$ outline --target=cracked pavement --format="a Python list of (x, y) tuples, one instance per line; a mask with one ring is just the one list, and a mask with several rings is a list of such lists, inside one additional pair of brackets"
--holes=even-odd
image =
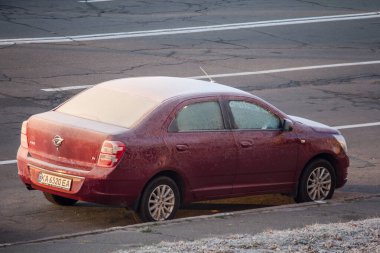
[[(284, 26), (151, 37), (95, 41), (0, 46), (0, 161), (15, 159), (18, 146), (21, 123), (31, 115), (51, 109), (81, 90), (46, 92), (40, 89), (93, 84), (112, 79), (135, 76), (156, 75), (181, 76), (185, 77), (202, 75), (200, 65), (210, 74), (232, 73), (314, 65), (380, 60), (380, 19), (350, 21)], [(375, 0), (351, 1), (312, 0), (254, 1), (243, 0), (231, 1), (117, 1), (81, 4), (77, 1), (42, 1), (0, 0), (0, 39), (13, 38), (60, 36), (145, 30), (307, 17), (376, 11), (380, 11), (380, 2)], [(330, 125), (354, 124), (380, 121), (380, 65), (358, 66), (222, 78), (214, 78), (218, 82), (230, 85), (253, 93), (267, 100), (288, 114), (309, 118)], [(0, 196), (4, 199), (0, 205), (0, 243), (41, 238), (47, 236), (132, 224), (138, 222), (133, 213), (124, 209), (82, 203), (72, 208), (56, 207), (45, 201), (39, 192), (28, 192), (17, 178), (17, 169), (15, 164), (1, 166)], [(380, 192), (380, 155), (378, 150), (380, 131), (378, 127), (341, 130), (348, 142), (351, 161), (348, 184), (337, 192), (337, 199), (354, 194), (374, 194)], [(179, 217), (216, 213), (293, 203), (291, 199), (283, 196), (258, 196), (258, 197), (194, 204), (180, 211)]]

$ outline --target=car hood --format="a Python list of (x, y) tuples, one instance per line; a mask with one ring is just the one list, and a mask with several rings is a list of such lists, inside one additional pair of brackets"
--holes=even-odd
[(290, 116), (289, 114), (289, 116), (292, 120), (307, 126), (313, 129), (314, 131), (319, 132), (335, 134), (340, 134), (340, 132), (336, 129), (327, 125), (314, 121), (304, 118), (296, 116)]

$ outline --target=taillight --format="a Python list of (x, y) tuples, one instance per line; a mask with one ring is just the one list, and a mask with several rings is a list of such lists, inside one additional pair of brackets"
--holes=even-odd
[(28, 144), (27, 127), (28, 123), (29, 122), (25, 121), (22, 123), (21, 134), (21, 146), (25, 148), (28, 148)]
[(124, 143), (117, 141), (104, 141), (102, 146), (98, 160), (97, 165), (103, 167), (114, 167), (120, 160), (125, 151), (126, 147)]

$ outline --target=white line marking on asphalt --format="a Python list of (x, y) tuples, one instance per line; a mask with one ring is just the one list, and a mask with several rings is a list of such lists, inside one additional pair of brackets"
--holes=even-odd
[(84, 3), (90, 3), (99, 2), (103, 2), (114, 1), (112, 0), (81, 0), (83, 1), (79, 1), (77, 2)]
[[(332, 68), (352, 66), (371, 65), (376, 64), (380, 64), (380, 60), (375, 61), (355, 62), (347, 63), (343, 63), (323, 65), (318, 65), (301, 67), (287, 68), (267, 70), (248, 72), (243, 72), (223, 74), (218, 74), (206, 76), (198, 76), (186, 77), (193, 79), (206, 79), (210, 77), (212, 78), (233, 77), (239, 76), (256, 75), (262, 74), (277, 73), (295, 71), (310, 70), (315, 69)], [(48, 88), (40, 89), (43, 91), (48, 92), (63, 91), (81, 89), (92, 87), (94, 85), (80, 85), (78, 86), (71, 86), (56, 88)]]
[(0, 165), (14, 164), (17, 163), (17, 160), (8, 160), (4, 161), (0, 161)]
[(94, 86), (92, 85), (82, 85), (78, 86), (72, 86), (57, 88), (49, 88), (42, 89), (40, 90), (48, 92), (57, 91), (62, 91), (71, 90), (80, 89), (84, 89)]
[(358, 128), (367, 127), (376, 126), (380, 126), (380, 122), (374, 122), (372, 123), (368, 123), (358, 124), (350, 125), (336, 126), (333, 128), (338, 129), (347, 129)]
[(7, 39), (0, 39), (0, 45), (26, 44), (39, 43), (57, 43), (64, 42), (83, 41), (102, 40), (113, 39), (130, 38), (167, 35), (196, 33), (216, 31), (220, 31), (253, 28), (278, 26), (299, 24), (303, 24), (324, 22), (341, 21), (365, 19), (380, 18), (380, 12), (370, 12), (366, 13), (361, 13), (341, 15), (323, 16), (300, 18), (276, 20), (262, 21), (216, 25), (193, 27), (188, 27), (165, 29), (138, 31), (128, 32), (110, 33), (83, 35), (52, 37), (29, 38)]
[[(376, 126), (380, 126), (380, 122), (374, 122), (370, 123), (356, 124), (349, 125), (335, 126), (332, 128), (339, 129), (349, 129), (358, 128), (367, 127)], [(17, 160), (8, 160), (4, 161), (0, 161), (0, 165), (13, 164), (17, 163)]]
[(276, 69), (259, 71), (247, 72), (230, 73), (224, 74), (219, 74), (204, 76), (196, 76), (190, 77), (188, 78), (197, 79), (205, 79), (209, 77), (213, 78), (228, 77), (244, 76), (251, 75), (267, 74), (274, 73), (289, 72), (293, 71), (310, 70), (315, 69), (332, 68), (343, 67), (352, 66), (369, 65), (376, 64), (380, 64), (380, 60), (375, 61), (356, 62), (346, 63), (331, 64), (325, 65), (319, 65), (300, 67)]

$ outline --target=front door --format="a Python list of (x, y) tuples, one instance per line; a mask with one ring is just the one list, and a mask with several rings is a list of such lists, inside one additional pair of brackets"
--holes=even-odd
[(239, 167), (233, 188), (233, 193), (238, 194), (244, 193), (277, 192), (282, 191), (286, 193), (290, 191), (294, 185), (294, 176), (296, 167), (298, 148), (298, 142), (295, 132), (283, 131), (280, 118), (270, 111), (251, 101), (236, 100), (228, 102), (228, 107), (231, 113), (234, 137), (238, 147)]

